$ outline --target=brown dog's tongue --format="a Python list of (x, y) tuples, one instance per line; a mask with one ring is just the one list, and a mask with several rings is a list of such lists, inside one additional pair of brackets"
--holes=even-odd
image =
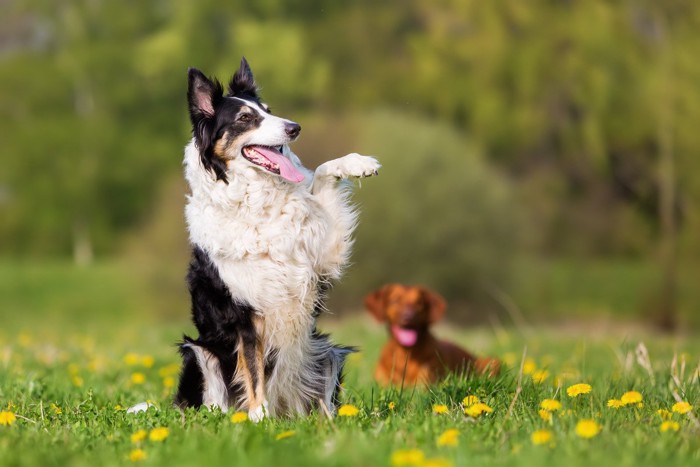
[(410, 329), (402, 328), (398, 326), (392, 326), (391, 329), (392, 333), (395, 338), (402, 346), (407, 347), (411, 347), (415, 345), (417, 341), (417, 331)]

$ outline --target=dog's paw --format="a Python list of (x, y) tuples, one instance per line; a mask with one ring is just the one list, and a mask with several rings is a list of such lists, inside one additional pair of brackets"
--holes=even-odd
[(263, 420), (268, 414), (268, 405), (267, 401), (263, 401), (261, 405), (248, 411), (248, 417), (252, 422), (257, 423)]
[(339, 179), (354, 178), (360, 178), (377, 175), (381, 165), (375, 158), (353, 153), (340, 158), (329, 161), (325, 163), (319, 168), (324, 175), (332, 176)]

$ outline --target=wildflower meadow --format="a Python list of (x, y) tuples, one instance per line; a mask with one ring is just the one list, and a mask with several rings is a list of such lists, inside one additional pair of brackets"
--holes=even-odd
[[(500, 356), (505, 371), (495, 379), (454, 377), (429, 389), (413, 388), (379, 388), (370, 377), (386, 330), (366, 319), (351, 319), (323, 322), (339, 341), (360, 344), (363, 350), (349, 359), (341, 406), (333, 420), (321, 411), (305, 418), (266, 420), (254, 425), (245, 412), (206, 410), (180, 412), (170, 405), (180, 365), (174, 344), (186, 323), (138, 326), (139, 317), (119, 324), (79, 330), (60, 323), (57, 327), (12, 325), (0, 332), (0, 466), (29, 465), (325, 465), (341, 466), (592, 465), (603, 462), (615, 465), (700, 465), (700, 398), (699, 369), (700, 345), (690, 337), (673, 339), (641, 335), (647, 340), (632, 340), (621, 334), (569, 334), (547, 330), (524, 334), (511, 330), (438, 328), (439, 332), (479, 352)], [(127, 408), (143, 401), (148, 410), (128, 414)]]

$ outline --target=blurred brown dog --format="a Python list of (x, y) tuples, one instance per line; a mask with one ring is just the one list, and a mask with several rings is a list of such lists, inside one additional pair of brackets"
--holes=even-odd
[(498, 360), (490, 358), (478, 358), (454, 344), (436, 339), (430, 332), (429, 327), (443, 316), (446, 306), (444, 299), (436, 293), (424, 287), (389, 284), (366, 296), (365, 305), (372, 315), (381, 322), (387, 322), (390, 338), (382, 350), (374, 376), (381, 385), (399, 385), (432, 384), (453, 372), (465, 374), (475, 371), (480, 374), (498, 375), (501, 366)]

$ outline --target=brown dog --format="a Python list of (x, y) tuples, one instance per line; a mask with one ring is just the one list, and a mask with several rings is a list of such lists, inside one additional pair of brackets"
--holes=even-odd
[(494, 376), (500, 371), (500, 364), (497, 360), (489, 358), (477, 358), (456, 345), (446, 341), (440, 341), (431, 334), (429, 327), (443, 316), (446, 306), (444, 298), (424, 287), (389, 284), (365, 297), (365, 306), (379, 322), (387, 322), (390, 336), (389, 340), (382, 350), (374, 376), (381, 385), (414, 385), (418, 383), (431, 384), (453, 372), (467, 373), (473, 371)]

